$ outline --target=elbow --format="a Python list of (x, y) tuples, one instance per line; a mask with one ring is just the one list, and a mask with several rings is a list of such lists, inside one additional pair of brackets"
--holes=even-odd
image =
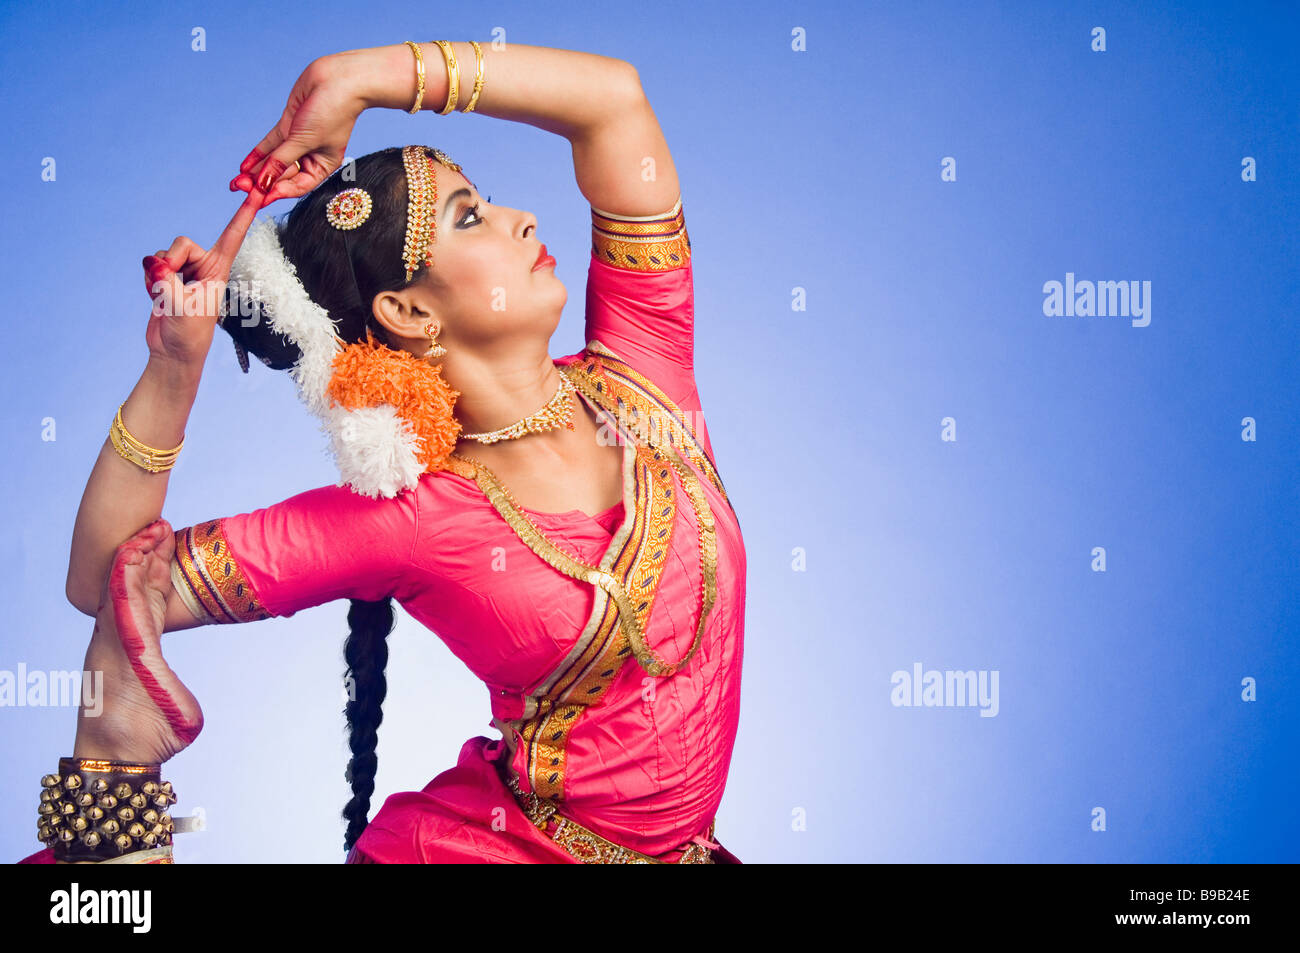
[(86, 591), (82, 591), (69, 582), (65, 588), (65, 596), (70, 604), (84, 614), (94, 618), (98, 612), (98, 594), (92, 596)]
[(71, 566), (65, 584), (65, 597), (70, 604), (84, 614), (93, 618), (98, 614), (99, 605), (104, 592), (105, 580), (102, 576), (96, 585), (91, 586), (85, 573), (77, 573)]
[(618, 60), (621, 74), (616, 88), (624, 101), (633, 103), (647, 101), (639, 76), (639, 72), (633, 64), (627, 61)]

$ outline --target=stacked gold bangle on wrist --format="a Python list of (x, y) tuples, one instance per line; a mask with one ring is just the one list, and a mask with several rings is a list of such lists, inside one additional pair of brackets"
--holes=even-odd
[(126, 854), (170, 848), (175, 825), (167, 809), (178, 800), (170, 783), (160, 779), (161, 764), (144, 764), (66, 757), (60, 759), (58, 773), (43, 777), (38, 816), (38, 840), (53, 847), (55, 860), (68, 863), (113, 861)]
[(417, 89), (415, 101), (408, 113), (415, 114), (421, 110), (425, 89), (425, 68), (421, 50), (417, 44), (408, 40), (404, 43), (411, 48), (415, 57), (417, 73)]
[[(458, 105), (461, 85), (459, 65), (453, 46), (449, 41), (437, 40), (431, 42), (438, 46), (443, 55), (447, 67), (448, 85), (448, 94), (444, 108), (439, 111), (439, 115), (446, 115), (456, 110)], [(485, 59), (479, 42), (470, 39), (469, 43), (474, 50), (476, 63), (476, 73), (471, 95), (465, 108), (459, 111), (465, 113), (471, 113), (477, 104), (485, 82)], [(414, 114), (419, 112), (422, 106), (425, 88), (425, 66), (420, 46), (412, 41), (408, 40), (403, 42), (411, 48), (415, 57), (417, 74), (417, 89), (415, 101), (408, 113)]]
[(485, 74), (485, 62), (481, 47), (478, 42), (471, 40), (469, 42), (475, 52), (476, 64), (476, 76), (470, 100), (463, 113), (468, 113), (472, 112), (477, 102), (484, 84)]
[(184, 437), (178, 446), (170, 450), (162, 450), (148, 446), (137, 439), (125, 428), (122, 417), (124, 402), (119, 406), (110, 430), (110, 439), (118, 454), (130, 462), (149, 472), (156, 473), (165, 471), (174, 467), (180, 451), (184, 445)]
[(446, 115), (453, 111), (458, 103), (460, 82), (459, 69), (454, 50), (450, 42), (442, 39), (433, 41), (442, 52), (447, 65), (448, 77), (448, 94), (446, 104), (438, 115)]

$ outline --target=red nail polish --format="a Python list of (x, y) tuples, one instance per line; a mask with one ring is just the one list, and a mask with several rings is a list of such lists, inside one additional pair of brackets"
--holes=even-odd
[(272, 186), (279, 178), (284, 171), (286, 167), (284, 163), (273, 159), (268, 161), (266, 166), (258, 180), (261, 190), (269, 192)]
[(264, 157), (255, 146), (254, 148), (240, 165), (240, 169), (241, 173), (247, 173)]

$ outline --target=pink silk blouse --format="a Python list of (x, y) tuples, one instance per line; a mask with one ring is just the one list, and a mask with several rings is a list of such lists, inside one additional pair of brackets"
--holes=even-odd
[[(391, 499), (371, 499), (340, 485), (319, 487), (265, 508), (179, 529), (172, 579), (196, 616), (212, 622), (253, 621), (341, 599), (379, 600), (391, 596), (449, 647), (488, 688), (493, 725), (504, 737), (467, 740), (456, 767), (437, 775), (422, 791), (391, 795), (372, 819), (349, 859), (378, 862), (577, 862), (525, 817), (497, 770), (512, 770), (522, 790), (552, 798), (564, 816), (624, 847), (670, 862), (707, 837), (723, 794), (738, 724), (743, 647), (746, 559), (739, 523), (713, 466), (713, 450), (703, 422), (693, 367), (694, 300), (690, 250), (680, 199), (671, 212), (638, 220), (593, 211), (593, 249), (586, 292), (586, 349), (555, 360), (558, 366), (595, 367), (594, 381), (677, 425), (716, 525), (716, 598), (695, 656), (670, 677), (651, 677), (626, 648), (613, 604), (596, 585), (564, 575), (528, 547), (473, 480), (448, 471), (426, 473), (417, 486)], [(525, 511), (547, 536), (586, 564), (610, 560), (644, 606), (645, 643), (665, 660), (682, 658), (695, 638), (703, 587), (697, 519), (680, 479), (662, 459), (639, 456), (634, 441), (624, 441), (624, 501), (599, 514)], [(739, 862), (723, 848), (713, 855), (718, 862)]]

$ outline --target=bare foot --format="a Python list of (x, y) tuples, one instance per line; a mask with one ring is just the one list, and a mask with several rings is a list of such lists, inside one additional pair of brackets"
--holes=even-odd
[(202, 729), (203, 715), (197, 700), (166, 663), (161, 652), (166, 600), (171, 588), (169, 568), (175, 547), (173, 531), (167, 520), (159, 519), (119, 546), (108, 574), (85, 664), (85, 672), (103, 671), (103, 706), (98, 716), (81, 707), (73, 756), (145, 763), (163, 763), (190, 744)]

